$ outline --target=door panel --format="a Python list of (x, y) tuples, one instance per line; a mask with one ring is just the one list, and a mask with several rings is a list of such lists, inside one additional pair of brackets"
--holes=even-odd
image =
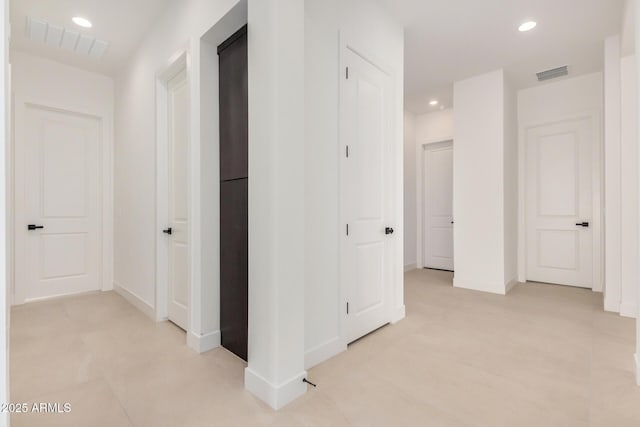
[[(99, 277), (99, 217), (99, 171), (100, 125), (98, 119), (82, 115), (26, 104), (22, 131), (17, 134), (17, 144), (23, 144), (24, 167), (16, 166), (16, 183), (24, 183), (24, 188), (16, 188), (17, 231), (16, 236), (16, 302), (96, 290), (101, 288)], [(28, 223), (43, 227), (31, 231), (27, 230)]]
[(221, 243), (221, 266), (220, 275), (221, 279), (220, 298), (221, 345), (245, 360), (247, 356), (248, 306), (248, 178), (223, 182), (220, 187), (221, 217), (220, 239)]
[(424, 235), (423, 240), (424, 244), (424, 267), (445, 270), (454, 271), (453, 254), (453, 148), (451, 143), (426, 146), (423, 155), (423, 194)]
[(385, 234), (385, 228), (391, 226), (391, 210), (389, 204), (391, 197), (390, 169), (391, 165), (390, 146), (390, 117), (389, 77), (377, 67), (347, 48), (345, 59), (349, 68), (349, 73), (343, 84), (341, 98), (343, 123), (342, 138), (346, 149), (342, 165), (343, 188), (342, 192), (343, 216), (348, 224), (343, 243), (343, 256), (342, 277), (345, 284), (348, 307), (346, 336), (349, 343), (389, 322), (390, 312), (390, 262), (392, 234)]
[(592, 221), (592, 165), (593, 135), (592, 124), (589, 119), (562, 122), (533, 128), (527, 131), (527, 280), (591, 288), (593, 284), (593, 228), (576, 225)]
[(168, 82), (169, 186), (169, 222), (173, 233), (168, 236), (169, 240), (168, 296), (169, 302), (168, 319), (186, 331), (188, 324), (189, 259), (188, 186), (189, 121), (189, 90), (187, 79), (186, 68)]
[(221, 341), (222, 346), (247, 361), (248, 331), (248, 131), (247, 40), (246, 27), (243, 27), (218, 47), (220, 78), (220, 222), (220, 306)]
[(248, 97), (241, 94), (248, 94), (248, 74), (246, 28), (244, 28), (232, 36), (218, 48), (219, 60), (219, 87), (220, 105), (226, 107), (220, 109), (220, 139), (225, 142), (220, 144), (220, 177), (222, 181), (248, 177)]

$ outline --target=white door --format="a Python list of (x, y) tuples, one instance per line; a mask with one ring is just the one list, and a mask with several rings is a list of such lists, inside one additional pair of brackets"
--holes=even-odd
[(529, 129), (526, 134), (527, 149), (526, 204), (527, 244), (527, 279), (532, 281), (592, 288), (593, 282), (593, 242), (592, 213), (593, 209), (592, 190), (593, 182), (592, 159), (594, 140), (591, 120), (583, 119), (541, 126)]
[(423, 154), (423, 194), (424, 236), (423, 241), (424, 267), (429, 268), (453, 271), (454, 267), (453, 258), (453, 147), (451, 142), (442, 144), (433, 144), (425, 146)]
[(390, 260), (393, 248), (391, 241), (394, 237), (386, 227), (393, 227), (391, 220), (391, 156), (389, 79), (385, 72), (348, 49), (344, 55), (349, 74), (344, 76), (341, 94), (343, 158), (342, 165), (342, 206), (345, 223), (342, 257), (342, 276), (347, 298), (347, 338), (350, 342), (388, 323), (390, 316), (390, 301), (389, 284), (391, 280)]
[(166, 233), (169, 240), (168, 285), (168, 318), (174, 323), (186, 330), (188, 325), (189, 255), (188, 238), (188, 188), (189, 116), (189, 93), (187, 81), (186, 70), (183, 70), (168, 82), (168, 111), (169, 177), (169, 220), (170, 234)]
[(17, 122), (15, 179), (16, 215), (16, 284), (15, 303), (21, 303), (32, 300), (101, 289), (99, 271), (100, 248), (99, 173), (100, 124), (98, 119), (78, 114), (25, 104)]

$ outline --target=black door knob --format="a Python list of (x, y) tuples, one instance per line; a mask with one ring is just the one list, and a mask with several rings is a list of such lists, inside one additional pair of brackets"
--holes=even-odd
[(576, 227), (577, 226), (588, 228), (589, 226), (589, 222), (583, 222), (581, 223), (576, 223)]
[(27, 228), (31, 231), (38, 229), (44, 229), (44, 226), (32, 224), (29, 224)]
[(163, 233), (170, 235), (172, 235), (172, 228), (170, 227), (167, 229), (163, 230)]
[(385, 230), (385, 234), (388, 235), (392, 234), (394, 233), (394, 229), (390, 227), (386, 227)]

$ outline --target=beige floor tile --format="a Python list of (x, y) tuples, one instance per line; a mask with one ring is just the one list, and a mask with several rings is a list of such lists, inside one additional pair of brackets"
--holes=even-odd
[(319, 386), (280, 411), (274, 411), (243, 389), (245, 362), (221, 348), (198, 356), (185, 345), (185, 333), (170, 322), (154, 323), (113, 292), (90, 294), (15, 307), (11, 314), (11, 400), (73, 402), (72, 414), (34, 414), (12, 417), (15, 426), (130, 426), (151, 427), (244, 426), (478, 426), (485, 427), (595, 426), (640, 426), (640, 389), (634, 382), (635, 321), (602, 311), (602, 295), (583, 289), (532, 283), (517, 285), (507, 297), (453, 288), (451, 272), (416, 270), (404, 275), (407, 318), (352, 343), (347, 351), (309, 370), (308, 377)]

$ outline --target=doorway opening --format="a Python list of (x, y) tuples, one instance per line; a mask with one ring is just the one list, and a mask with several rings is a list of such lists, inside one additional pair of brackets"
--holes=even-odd
[(423, 145), (421, 158), (422, 170), (422, 267), (429, 269), (454, 271), (453, 231), (454, 225), (453, 202), (453, 141), (450, 140), (436, 143)]

